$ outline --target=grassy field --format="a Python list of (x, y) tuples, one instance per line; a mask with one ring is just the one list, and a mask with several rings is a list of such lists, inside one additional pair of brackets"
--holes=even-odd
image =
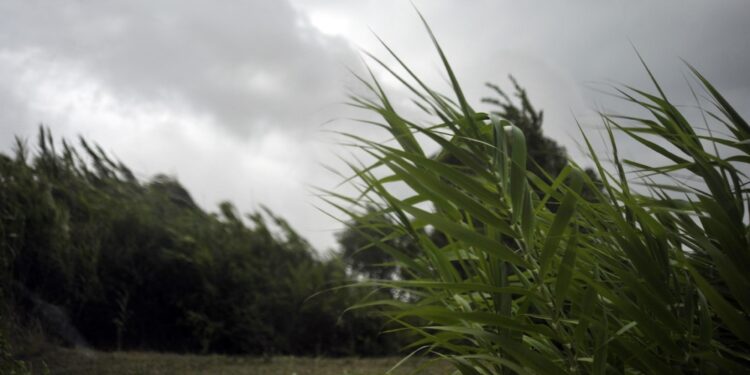
[[(324, 375), (335, 374), (366, 375), (385, 374), (400, 358), (335, 358), (276, 357), (269, 360), (264, 358), (252, 357), (210, 355), (204, 356), (154, 353), (148, 352), (100, 352), (63, 349), (55, 349), (32, 361), (34, 373), (44, 374), (48, 367), (50, 374), (92, 374), (102, 375), (149, 374), (224, 374), (228, 375), (241, 374), (253, 374), (264, 375), (269, 374)], [(397, 369), (393, 374), (410, 374), (427, 363), (413, 359)], [(432, 363), (424, 374), (451, 374), (450, 366), (443, 363)]]

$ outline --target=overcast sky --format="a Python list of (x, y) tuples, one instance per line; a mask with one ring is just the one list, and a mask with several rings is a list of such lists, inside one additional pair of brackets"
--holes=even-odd
[[(445, 78), (434, 50), (409, 1), (363, 0), (172, 1), (4, 0), (0, 2), (0, 150), (9, 151), (14, 134), (31, 139), (42, 122), (58, 137), (83, 136), (109, 151), (145, 180), (160, 171), (178, 178), (205, 209), (214, 210), (218, 202), (229, 199), (245, 212), (264, 204), (284, 217), (320, 250), (335, 248), (333, 234), (340, 226), (314, 208), (319, 204), (309, 186), (332, 187), (339, 181), (321, 165), (335, 164), (336, 154), (346, 155), (323, 129), (350, 125), (344, 120), (324, 126), (325, 121), (354, 115), (343, 103), (348, 88), (356, 88), (348, 69), (361, 70), (360, 47), (385, 57), (371, 31), (378, 34), (429, 82), (442, 86)], [(650, 87), (632, 46), (637, 48), (676, 102), (691, 104), (682, 57), (703, 72), (746, 116), (750, 110), (750, 5), (745, 1), (504, 1), (414, 0), (434, 30), (475, 107), (483, 109), (479, 99), (489, 93), (482, 85), (489, 80), (508, 88), (507, 74), (513, 74), (528, 90), (532, 101), (545, 112), (545, 131), (566, 146), (572, 158), (581, 161), (575, 117), (591, 128), (596, 127), (595, 109), (622, 109), (595, 89), (605, 84), (622, 83)], [(400, 89), (386, 80), (388, 88), (398, 93)]]

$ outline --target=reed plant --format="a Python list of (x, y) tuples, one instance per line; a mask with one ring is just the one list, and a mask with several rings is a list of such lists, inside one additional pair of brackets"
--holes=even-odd
[[(425, 22), (453, 91), (446, 95), (431, 88), (384, 44), (398, 66), (390, 66), (372, 54), (373, 64), (391, 74), (412, 94), (414, 103), (433, 119), (428, 124), (407, 118), (395, 106), (374, 73), (360, 79), (368, 94), (351, 96), (353, 105), (378, 116), (378, 121), (362, 121), (387, 130), (392, 137), (390, 143), (346, 133), (355, 148), (372, 159), (368, 162), (349, 162), (349, 182), (360, 192), (355, 197), (328, 191), (323, 198), (372, 244), (392, 256), (403, 277), (366, 281), (365, 286), (398, 290), (397, 297), (362, 301), (356, 308), (377, 309), (413, 336), (408, 352), (451, 362), (459, 374), (610, 374), (744, 373), (750, 363), (750, 267), (747, 168), (750, 158), (750, 126), (702, 74), (689, 67), (711, 108), (700, 109), (706, 124), (695, 125), (666, 95), (644, 63), (654, 86), (653, 92), (624, 86), (616, 92), (646, 116), (602, 115), (603, 131), (609, 139), (609, 155), (597, 150), (581, 130), (582, 144), (589, 148), (595, 179), (570, 160), (558, 175), (548, 175), (540, 168), (531, 168), (524, 133), (507, 120), (475, 111), (469, 104), (444, 53)], [(647, 160), (627, 160), (618, 155), (617, 131), (648, 150)], [(392, 245), (393, 239), (406, 237), (418, 245), (416, 255)], [(665, 163), (654, 166), (654, 156)], [(425, 151), (438, 148), (438, 154)]]

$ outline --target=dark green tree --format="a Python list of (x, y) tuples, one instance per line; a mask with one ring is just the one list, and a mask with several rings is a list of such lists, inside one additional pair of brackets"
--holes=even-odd
[[(409, 277), (399, 273), (393, 259), (383, 247), (374, 243), (372, 239), (383, 240), (384, 245), (394, 247), (403, 251), (407, 254), (416, 254), (416, 248), (410, 237), (393, 237), (391, 233), (374, 231), (373, 227), (392, 228), (388, 220), (392, 220), (371, 209), (355, 222), (348, 222), (348, 228), (339, 233), (337, 237), (343, 259), (353, 272), (375, 279), (390, 279), (394, 277)], [(565, 148), (543, 134), (542, 126), (544, 116), (541, 110), (537, 111), (530, 101), (525, 91), (511, 75), (510, 79), (513, 86), (515, 100), (496, 84), (486, 83), (496, 96), (483, 98), (482, 101), (493, 106), (492, 114), (509, 121), (520, 128), (525, 133), (529, 155), (527, 168), (538, 175), (543, 175), (540, 170), (551, 176), (557, 176), (567, 163)], [(440, 152), (435, 157), (445, 162), (458, 164), (460, 162), (449, 154)], [(429, 234), (437, 244), (444, 243), (444, 236), (437, 231)], [(370, 225), (379, 223), (383, 225)]]
[(0, 155), (0, 311), (13, 310), (19, 318), (43, 319), (43, 310), (50, 306), (69, 319), (68, 327), (47, 327), (50, 334), (75, 345), (66, 333), (72, 329), (96, 348), (264, 354), (349, 355), (385, 355), (397, 350), (393, 336), (378, 335), (384, 322), (359, 311), (342, 315), (345, 310), (362, 297), (353, 290), (316, 294), (353, 281), (346, 275), (346, 266), (338, 257), (323, 258), (286, 221), (266, 208), (243, 217), (230, 202), (221, 203), (216, 212), (207, 212), (197, 205), (184, 187), (174, 178), (160, 174), (146, 182), (139, 181), (123, 164), (112, 159), (97, 146), (82, 140), (77, 148), (64, 141), (55, 142), (47, 129), (41, 129), (36, 149), (32, 152), (20, 141), (14, 156)]

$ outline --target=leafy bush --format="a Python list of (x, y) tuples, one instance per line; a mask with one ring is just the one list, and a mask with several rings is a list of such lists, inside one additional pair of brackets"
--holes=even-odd
[[(33, 153), (19, 140), (15, 156), (0, 155), (0, 280), (2, 286), (0, 303), (12, 305), (23, 316), (36, 316), (48, 327), (48, 333), (72, 345), (90, 344), (99, 349), (145, 349), (173, 351), (319, 355), (383, 354), (395, 351), (395, 340), (378, 335), (384, 322), (361, 312), (341, 313), (362, 296), (351, 290), (322, 294), (310, 300), (312, 294), (349, 282), (344, 265), (335, 257), (323, 258), (281, 218), (266, 210), (241, 217), (230, 203), (221, 203), (218, 213), (208, 213), (197, 206), (188, 193), (175, 179), (160, 175), (145, 183), (137, 180), (126, 166), (110, 158), (99, 148), (81, 139), (79, 149), (64, 141), (57, 145), (47, 130), (40, 129), (37, 150)], [(46, 321), (38, 316), (55, 316)]]
[[(349, 134), (358, 149), (373, 157), (372, 164), (351, 165), (359, 197), (343, 197), (334, 193), (324, 199), (346, 214), (364, 236), (390, 256), (408, 278), (370, 281), (371, 286), (401, 289), (403, 298), (369, 300), (358, 307), (378, 306), (384, 314), (417, 337), (409, 347), (451, 361), (461, 374), (528, 373), (743, 373), (750, 364), (750, 276), (745, 271), (750, 268), (747, 176), (742, 172), (750, 161), (750, 126), (704, 77), (692, 70), (714, 107), (701, 113), (710, 121), (705, 128), (693, 125), (667, 97), (654, 78), (655, 93), (630, 88), (618, 90), (622, 97), (647, 113), (649, 117), (602, 115), (611, 144), (611, 166), (591, 145), (583, 132), (596, 172), (593, 178), (570, 160), (556, 175), (547, 175), (543, 168), (529, 169), (525, 132), (505, 119), (472, 110), (444, 54), (428, 27), (453, 89), (451, 97), (432, 90), (395, 55), (404, 77), (375, 57), (373, 61), (392, 74), (411, 92), (417, 105), (436, 120), (424, 126), (399, 114), (374, 75), (362, 81), (372, 96), (353, 96), (353, 105), (381, 116), (381, 122), (367, 122), (387, 129), (393, 137), (391, 142), (376, 141)], [(664, 160), (664, 165), (654, 166), (652, 161), (621, 160), (613, 133), (618, 130)], [(419, 247), (415, 257), (390, 244), (392, 240), (407, 236)], [(430, 145), (436, 145), (456, 163), (427, 154)], [(395, 194), (394, 184), (409, 187), (408, 193)], [(446, 240), (435, 242), (437, 232)]]

